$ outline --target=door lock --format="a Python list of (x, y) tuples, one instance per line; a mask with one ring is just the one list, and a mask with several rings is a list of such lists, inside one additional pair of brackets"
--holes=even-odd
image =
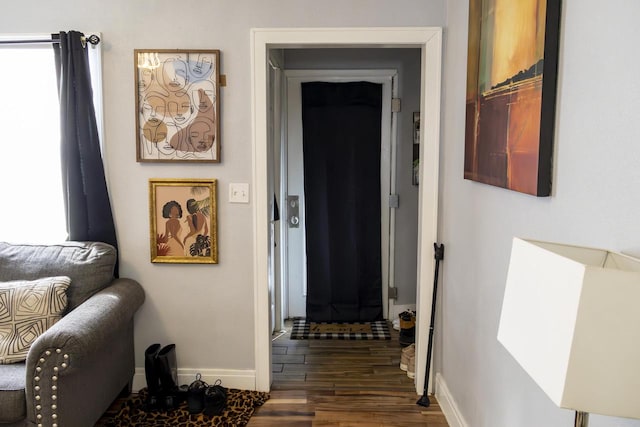
[(287, 207), (288, 223), (290, 228), (299, 228), (299, 196), (295, 195), (288, 195), (287, 200), (288, 205)]

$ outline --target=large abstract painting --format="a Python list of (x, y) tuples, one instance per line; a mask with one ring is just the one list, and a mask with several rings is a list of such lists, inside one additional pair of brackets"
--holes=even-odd
[(560, 0), (470, 0), (466, 111), (466, 128), (464, 176), (468, 179), (537, 196), (549, 196), (551, 192), (552, 158), (555, 111)]

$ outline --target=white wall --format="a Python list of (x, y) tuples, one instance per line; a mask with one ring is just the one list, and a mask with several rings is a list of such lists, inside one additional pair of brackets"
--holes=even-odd
[[(563, 0), (553, 184), (553, 197), (537, 198), (478, 183), (463, 180), (463, 167), (468, 0), (448, 0), (445, 48), (440, 230), (446, 249), (443, 271), (440, 349), (437, 366), (462, 416), (470, 426), (497, 427), (573, 426), (573, 412), (556, 407), (496, 340), (512, 236), (519, 236), (598, 247), (640, 255), (640, 193), (637, 188), (640, 181), (640, 89), (638, 44), (640, 33), (637, 18), (640, 14), (640, 1), (614, 0), (604, 3), (594, 0)], [(592, 415), (590, 426), (595, 427), (640, 426), (640, 422)]]
[[(251, 205), (228, 204), (227, 198), (229, 182), (251, 182), (252, 172), (250, 111), (250, 57), (249, 30), (254, 27), (298, 27), (443, 26), (445, 17), (445, 0), (397, 0), (393, 2), (382, 0), (270, 0), (264, 1), (196, 0), (180, 3), (164, 0), (64, 0), (56, 2), (41, 0), (23, 0), (4, 4), (0, 16), (0, 31), (4, 33), (36, 33), (75, 29), (102, 32), (104, 56), (105, 145), (110, 187), (121, 253), (121, 275), (138, 279), (145, 288), (147, 299), (136, 318), (135, 334), (137, 366), (142, 369), (144, 348), (153, 342), (176, 343), (180, 368), (197, 370), (228, 378), (227, 385), (244, 385), (253, 374), (254, 360), (253, 278), (251, 252), (253, 238)], [(141, 164), (135, 162), (135, 129), (133, 52), (134, 48), (213, 48), (221, 50), (221, 72), (227, 75), (228, 86), (221, 89), (221, 125), (222, 163), (217, 165)], [(218, 178), (219, 265), (158, 265), (149, 263), (148, 178)]]
[[(639, 193), (635, 187), (640, 180), (639, 59), (636, 46), (640, 36), (640, 2), (633, 0), (564, 0), (553, 197), (541, 199), (463, 180), (464, 115), (467, 12), (467, 0), (349, 0), (283, 0), (253, 1), (193, 0), (180, 4), (163, 0), (67, 0), (59, 2), (24, 0), (3, 5), (0, 28), (3, 33), (53, 32), (72, 29), (102, 31), (104, 40), (106, 156), (122, 258), (122, 275), (141, 280), (148, 298), (136, 319), (137, 366), (142, 367), (142, 350), (153, 341), (177, 343), (180, 367), (244, 372), (253, 370), (253, 311), (251, 206), (227, 204), (228, 182), (251, 182), (249, 29), (253, 27), (385, 26), (445, 26), (440, 233), (446, 248), (443, 273), (436, 368), (441, 373), (462, 416), (470, 426), (493, 427), (570, 426), (573, 413), (556, 408), (495, 340), (511, 241), (513, 235), (602, 247), (640, 255)], [(222, 89), (222, 163), (218, 165), (142, 165), (135, 162), (133, 48), (217, 48), (222, 50), (222, 72), (228, 76), (228, 86)], [(147, 180), (152, 177), (210, 177), (219, 178), (219, 266), (154, 265), (149, 262)], [(591, 427), (640, 427), (640, 422), (592, 416)]]

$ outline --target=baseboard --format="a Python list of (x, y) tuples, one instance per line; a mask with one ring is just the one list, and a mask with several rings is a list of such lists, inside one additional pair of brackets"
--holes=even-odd
[(436, 377), (436, 397), (441, 408), (450, 427), (470, 427), (460, 412), (455, 401), (449, 391), (445, 381), (441, 374), (437, 372)]
[[(247, 390), (255, 390), (256, 385), (255, 372), (254, 370), (196, 369), (178, 369), (178, 381), (180, 385), (184, 384), (188, 385), (196, 379), (196, 374), (200, 373), (202, 380), (211, 385), (219, 379), (225, 387)], [(136, 368), (133, 380), (133, 391), (136, 392), (147, 386), (145, 375), (144, 368)]]

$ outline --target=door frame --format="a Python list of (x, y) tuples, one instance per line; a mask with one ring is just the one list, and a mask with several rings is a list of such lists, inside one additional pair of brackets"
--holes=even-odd
[[(416, 392), (420, 394), (424, 387), (427, 345), (433, 290), (433, 284), (430, 278), (434, 268), (433, 243), (437, 241), (438, 213), (438, 191), (441, 93), (442, 41), (442, 27), (399, 27), (363, 28), (254, 28), (250, 32), (251, 76), (252, 101), (251, 106), (252, 136), (252, 196), (254, 241), (253, 247), (254, 303), (254, 336), (255, 390), (269, 391), (271, 382), (271, 331), (269, 326), (270, 312), (268, 283), (270, 206), (268, 187), (268, 57), (269, 49), (324, 47), (362, 48), (367, 47), (400, 48), (421, 48), (421, 85), (420, 108), (421, 123), (427, 124), (420, 132), (420, 168), (418, 235), (417, 305), (416, 340)], [(429, 379), (429, 390), (432, 391), (433, 369)]]
[[(390, 256), (390, 251), (393, 246), (394, 232), (395, 228), (391, 226), (394, 210), (389, 207), (389, 194), (395, 193), (396, 153), (397, 134), (396, 130), (397, 120), (397, 113), (393, 112), (391, 107), (392, 99), (398, 96), (397, 69), (300, 69), (284, 70), (283, 116), (286, 123), (283, 127), (283, 136), (281, 150), (283, 162), (281, 166), (281, 199), (279, 203), (282, 207), (283, 218), (288, 218), (286, 198), (289, 193), (288, 188), (289, 172), (288, 167), (290, 134), (292, 130), (301, 137), (303, 132), (301, 118), (294, 124), (289, 120), (291, 111), (290, 92), (290, 85), (316, 81), (336, 83), (366, 81), (383, 85), (381, 135), (381, 151), (380, 155), (381, 165), (381, 248), (382, 260), (381, 267), (382, 281), (381, 296), (384, 320), (389, 318), (389, 288), (393, 283), (391, 279), (393, 272), (393, 256)], [(283, 220), (283, 239), (280, 248), (280, 256), (286, 259), (287, 270), (282, 276), (283, 296), (286, 300), (285, 314), (290, 318), (290, 293), (291, 289), (289, 277), (291, 265), (289, 254), (289, 228)], [(304, 230), (305, 225), (304, 202), (304, 194), (300, 194), (300, 229)], [(306, 263), (303, 262), (302, 270), (304, 295), (306, 296)], [(305, 240), (304, 236), (302, 240), (303, 245)]]

